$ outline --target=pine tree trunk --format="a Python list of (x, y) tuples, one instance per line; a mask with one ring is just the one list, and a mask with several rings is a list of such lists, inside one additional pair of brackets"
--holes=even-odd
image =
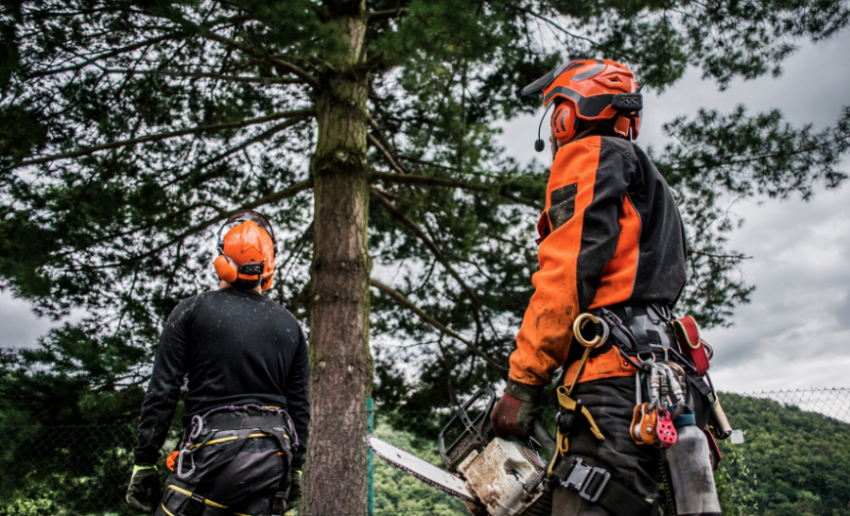
[(366, 23), (364, 2), (360, 0), (352, 3), (333, 3), (332, 8), (345, 14), (331, 20), (339, 35), (348, 45), (348, 52), (328, 60), (334, 69), (322, 78), (322, 85), (317, 93), (318, 141), (312, 164), (315, 201), (310, 330), (311, 388), (312, 414), (302, 514), (365, 514), (367, 510), (366, 452), (363, 437), (366, 429), (365, 404), (372, 390), (373, 364), (368, 345), (370, 300), (369, 289), (371, 262), (368, 251), (369, 168), (366, 160), (368, 76), (356, 68), (363, 60)]

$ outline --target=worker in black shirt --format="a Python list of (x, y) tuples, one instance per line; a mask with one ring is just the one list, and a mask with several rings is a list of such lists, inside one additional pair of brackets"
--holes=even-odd
[[(214, 516), (235, 513), (254, 516), (280, 515), (300, 497), (300, 470), (306, 445), (309, 416), (308, 385), (309, 366), (306, 339), (296, 319), (280, 305), (263, 297), (260, 292), (271, 287), (274, 267), (275, 239), (269, 220), (257, 213), (247, 209), (231, 216), (219, 231), (215, 270), (221, 279), (220, 289), (185, 299), (175, 308), (165, 324), (156, 356), (152, 375), (142, 408), (134, 469), (126, 500), (133, 509), (163, 516)], [(171, 472), (159, 504), (159, 478), (155, 467), (184, 384), (184, 376), (188, 378), (183, 431), (177, 450), (167, 457)]]

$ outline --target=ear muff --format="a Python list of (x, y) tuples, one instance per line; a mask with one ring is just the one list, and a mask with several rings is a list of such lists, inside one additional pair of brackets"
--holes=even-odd
[(633, 121), (629, 118), (624, 116), (618, 116), (614, 124), (613, 130), (618, 134), (626, 138), (630, 138), (630, 129), (633, 125)]
[(275, 276), (271, 275), (262, 284), (262, 290), (264, 291), (269, 290), (272, 286), (274, 282), (274, 277)]
[(232, 283), (236, 281), (238, 276), (238, 270), (235, 263), (226, 256), (221, 253), (214, 261), (214, 267), (217, 274), (221, 279), (229, 283)]
[(572, 103), (568, 101), (563, 101), (556, 107), (551, 119), (551, 124), (552, 134), (559, 144), (565, 144), (571, 141), (576, 136), (576, 114), (575, 109)]

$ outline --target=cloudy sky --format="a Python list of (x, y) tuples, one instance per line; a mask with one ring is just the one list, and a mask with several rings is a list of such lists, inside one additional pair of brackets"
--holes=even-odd
[[(737, 310), (732, 328), (710, 330), (705, 337), (716, 349), (712, 375), (721, 390), (740, 392), (812, 387), (850, 387), (847, 371), (850, 364), (850, 183), (835, 191), (819, 191), (808, 203), (795, 199), (735, 204), (734, 211), (746, 220), (744, 227), (731, 234), (730, 248), (754, 257), (741, 267), (748, 281), (758, 286), (750, 304)], [(638, 144), (660, 148), (665, 140), (660, 125), (679, 115), (693, 115), (699, 107), (717, 108), (725, 113), (742, 103), (755, 112), (779, 107), (791, 123), (798, 125), (809, 123), (820, 129), (835, 122), (843, 105), (850, 105), (850, 69), (845, 65), (850, 48), (850, 30), (845, 30), (837, 37), (817, 45), (807, 44), (785, 63), (782, 77), (735, 83), (726, 92), (719, 92), (713, 84), (701, 81), (699, 71), (693, 70), (662, 95), (646, 95), (642, 132)], [(52, 324), (35, 316), (26, 303), (13, 299), (8, 292), (0, 294), (0, 346), (31, 346)], [(539, 117), (525, 117), (506, 124), (503, 139), (508, 153), (521, 160), (546, 159), (533, 151)], [(846, 160), (844, 170), (850, 172), (850, 160)]]

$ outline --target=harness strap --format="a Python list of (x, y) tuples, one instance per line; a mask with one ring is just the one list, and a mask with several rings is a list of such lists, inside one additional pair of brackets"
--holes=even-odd
[(287, 503), (291, 486), (291, 467), (292, 457), (291, 446), (288, 446), (285, 440), (284, 435), (281, 431), (277, 431), (273, 428), (264, 427), (260, 427), (259, 430), (276, 438), (279, 443), (281, 448), (281, 452), (285, 454), (286, 467), (286, 471), (281, 471), (279, 480), (278, 489), (271, 501), (271, 516), (281, 516), (287, 511)]
[(560, 486), (578, 493), (580, 497), (592, 503), (597, 503), (616, 516), (658, 516), (659, 505), (657, 501), (651, 502), (616, 481), (611, 480), (611, 474), (606, 469), (585, 464), (581, 458), (576, 457), (571, 463), (563, 459), (555, 468), (554, 475), (561, 481)]
[(204, 511), (206, 507), (205, 501), (213, 486), (215, 477), (212, 473), (219, 469), (231, 461), (241, 450), (244, 445), (247, 441), (252, 429), (246, 429), (237, 433), (237, 440), (233, 445), (229, 446), (210, 464), (205, 468), (197, 485), (194, 489), (191, 497), (187, 497), (180, 506), (177, 512), (178, 516), (200, 516)]

